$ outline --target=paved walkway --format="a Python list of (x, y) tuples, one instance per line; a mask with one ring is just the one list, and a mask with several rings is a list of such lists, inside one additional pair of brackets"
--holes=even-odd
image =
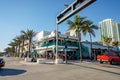
[[(102, 66), (95, 64), (93, 63), (96, 61), (92, 61), (84, 60), (83, 62), (82, 60), (82, 64), (80, 61), (68, 61), (68, 65), (74, 65), (82, 67), (87, 68), (98, 70), (111, 73), (120, 75), (120, 66), (117, 66), (117, 67), (113, 65), (109, 65), (108, 67)], [(38, 63), (34, 62), (30, 62), (20, 61), (21, 64), (32, 65), (40, 65)], [(45, 64), (42, 65), (49, 64), (54, 64), (54, 61), (51, 61), (47, 60)], [(65, 65), (66, 65), (66, 64), (65, 63)], [(101, 65), (102, 65), (102, 64), (101, 63)], [(103, 65), (104, 65), (104, 64), (103, 63)], [(112, 67), (111, 68), (111, 66), (112, 66)], [(114, 69), (114, 70), (113, 71), (113, 69)]]
[[(84, 61), (81, 63), (71, 63), (77, 66), (79, 66), (87, 68), (94, 69), (102, 71), (116, 74), (120, 75), (120, 67), (119, 66), (117, 67), (111, 67), (109, 66), (107, 67), (94, 64), (91, 63), (93, 62), (88, 62)], [(103, 65), (104, 65), (104, 64), (103, 63)], [(113, 69), (114, 69), (114, 70), (113, 71)]]

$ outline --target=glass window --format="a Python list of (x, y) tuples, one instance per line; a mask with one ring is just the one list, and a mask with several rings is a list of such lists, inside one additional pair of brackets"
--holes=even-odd
[(107, 53), (109, 54), (105, 54), (108, 56), (112, 56), (114, 55)]

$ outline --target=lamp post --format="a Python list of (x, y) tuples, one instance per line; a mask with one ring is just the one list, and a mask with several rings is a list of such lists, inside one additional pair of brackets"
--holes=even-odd
[(56, 61), (58, 58), (58, 29), (57, 18), (56, 21)]
[(65, 62), (67, 65), (67, 46), (65, 44)]

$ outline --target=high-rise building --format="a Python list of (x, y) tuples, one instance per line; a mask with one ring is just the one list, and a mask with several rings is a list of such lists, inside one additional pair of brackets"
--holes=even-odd
[(99, 26), (100, 30), (101, 40), (103, 40), (102, 37), (103, 36), (111, 37), (112, 38), (112, 42), (119, 41), (120, 39), (120, 24), (119, 24), (111, 19), (106, 19), (104, 20), (100, 22), (99, 21)]

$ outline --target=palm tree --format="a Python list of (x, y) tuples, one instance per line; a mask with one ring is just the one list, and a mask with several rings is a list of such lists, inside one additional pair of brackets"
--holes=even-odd
[(91, 51), (90, 54), (90, 58), (92, 58), (92, 36), (96, 37), (95, 36), (95, 32), (93, 31), (98, 29), (99, 28), (95, 25), (93, 25), (93, 22), (89, 20), (87, 20), (85, 24), (86, 25), (82, 27), (82, 31), (85, 36), (87, 33), (88, 33), (90, 37), (90, 47)]
[[(32, 38), (37, 34), (32, 30), (27, 29), (29, 30), (25, 31), (21, 31), (24, 35), (29, 41), (29, 49), (28, 47), (29, 51), (28, 49), (29, 53), (28, 55), (30, 54), (31, 48)], [(29, 57), (30, 56), (28, 56), (28, 57)]]
[(23, 53), (24, 47), (24, 43), (26, 39), (25, 35), (20, 35), (21, 43), (22, 43), (21, 48), (21, 53)]
[(103, 43), (107, 45), (108, 46), (108, 50), (109, 52), (109, 47), (112, 40), (112, 38), (111, 37), (103, 36), (102, 37)]
[(18, 52), (18, 45), (17, 38), (15, 38), (13, 39), (15, 46), (15, 56), (17, 56)]
[(13, 56), (15, 56), (15, 49), (16, 45), (15, 42), (10, 42), (12, 43), (7, 44), (12, 47), (13, 51), (11, 52), (13, 52)]
[(18, 46), (18, 56), (17, 54), (18, 58), (20, 54), (20, 49), (21, 47), (20, 46), (22, 41), (20, 36), (18, 37), (16, 37)]
[(116, 42), (112, 42), (112, 45), (117, 48), (118, 52), (119, 50), (119, 48), (118, 47), (120, 43), (117, 41)]
[(14, 49), (12, 47), (8, 47), (4, 49), (5, 52), (11, 56), (15, 55), (14, 54)]
[(80, 60), (82, 63), (82, 54), (81, 41), (81, 30), (82, 28), (85, 24), (86, 18), (85, 17), (81, 17), (77, 15), (74, 17), (74, 21), (68, 20), (67, 24), (69, 25), (69, 29), (67, 30), (75, 30), (75, 34), (77, 35), (79, 44), (80, 56)]

